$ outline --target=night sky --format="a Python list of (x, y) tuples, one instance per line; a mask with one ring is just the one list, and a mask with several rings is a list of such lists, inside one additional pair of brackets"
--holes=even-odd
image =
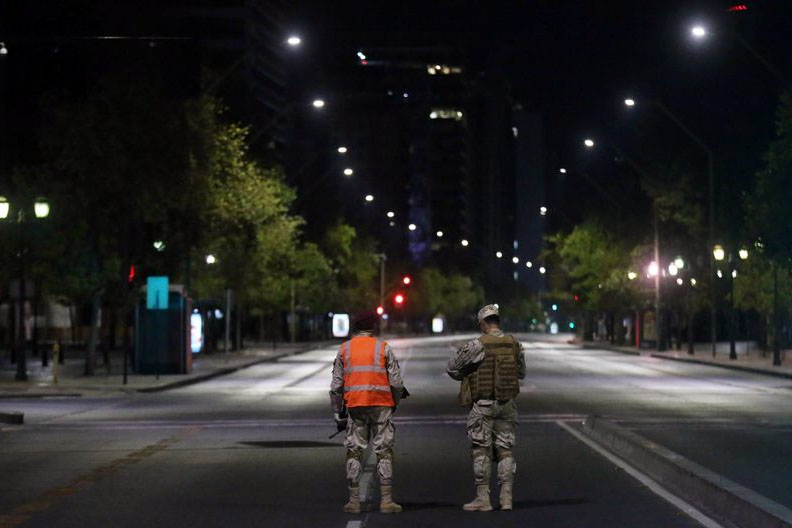
[[(774, 111), (784, 85), (731, 36), (735, 31), (782, 72), (792, 73), (792, 5), (782, 0), (747, 2), (745, 11), (729, 12), (730, 1), (667, 1), (637, 2), (611, 1), (458, 2), (437, 0), (430, 2), (301, 2), (294, 29), (306, 34), (306, 51), (312, 52), (316, 84), (329, 75), (342, 54), (353, 62), (355, 49), (368, 46), (443, 45), (461, 50), (474, 69), (484, 71), (497, 64), (511, 81), (515, 100), (545, 113), (549, 143), (548, 162), (569, 165), (581, 162), (581, 139), (586, 135), (604, 136), (629, 147), (635, 133), (650, 126), (667, 128), (666, 133), (680, 135), (672, 123), (645, 106), (628, 113), (622, 102), (625, 96), (656, 98), (674, 112), (714, 152), (719, 216), (728, 219), (761, 163), (761, 153), (774, 135)], [(705, 23), (715, 33), (705, 42), (694, 42), (688, 31), (693, 22)], [(696, 156), (696, 147), (683, 137), (668, 149), (687, 149), (687, 156)]]
[[(457, 51), (474, 71), (499, 70), (510, 80), (515, 101), (544, 113), (548, 138), (547, 166), (585, 164), (580, 143), (584, 135), (606, 136), (630, 149), (638, 132), (656, 126), (673, 132), (674, 126), (643, 105), (629, 113), (621, 103), (625, 96), (652, 97), (662, 101), (711, 147), (714, 154), (720, 217), (740, 203), (740, 191), (749, 188), (753, 174), (761, 165), (761, 153), (774, 135), (774, 111), (783, 85), (731, 36), (735, 31), (788, 77), (792, 79), (792, 4), (783, 0), (746, 1), (747, 11), (729, 12), (729, 1), (574, 1), (566, 0), (465, 2), (444, 0), (420, 1), (342, 1), (306, 0), (287, 3), (293, 14), (290, 28), (304, 36), (303, 50), (289, 67), (300, 71), (304, 90), (323, 90), (338, 81), (339, 71), (354, 64), (356, 49), (390, 46), (445, 46)], [(19, 15), (13, 20), (0, 20), (0, 31), (28, 35), (132, 34), (152, 31), (157, 10), (169, 2), (141, 1), (88, 2), (79, 0), (17, 4), (3, 0), (1, 13)], [(689, 35), (690, 24), (700, 21), (716, 32), (705, 42), (694, 42)], [(672, 154), (683, 148), (688, 156), (696, 156), (696, 147), (684, 138), (667, 145)]]

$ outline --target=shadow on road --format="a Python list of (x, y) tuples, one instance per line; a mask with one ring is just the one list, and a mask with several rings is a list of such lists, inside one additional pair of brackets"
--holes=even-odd
[(549, 500), (514, 501), (514, 509), (524, 509), (545, 507), (552, 506), (565, 506), (589, 503), (589, 499), (582, 498), (573, 498)]
[(253, 447), (268, 448), (272, 449), (283, 448), (308, 448), (331, 447), (345, 447), (340, 443), (317, 441), (296, 441), (284, 440), (282, 441), (274, 441), (240, 442), (240, 444)]

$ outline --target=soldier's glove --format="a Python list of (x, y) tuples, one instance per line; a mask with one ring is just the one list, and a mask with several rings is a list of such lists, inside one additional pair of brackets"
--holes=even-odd
[(346, 429), (348, 418), (345, 416), (340, 416), (339, 413), (334, 413), (333, 417), (338, 431), (342, 431), (342, 430)]

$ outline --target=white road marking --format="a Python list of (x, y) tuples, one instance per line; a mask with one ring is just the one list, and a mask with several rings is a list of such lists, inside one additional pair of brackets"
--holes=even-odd
[(673, 505), (697, 521), (703, 526), (710, 528), (725, 528), (721, 524), (712, 519), (690, 504), (663, 488), (659, 484), (643, 473), (633, 467), (622, 459), (612, 454), (584, 436), (566, 423), (558, 419), (557, 424), (573, 436), (616, 465), (624, 470), (634, 478), (649, 488), (653, 492)]

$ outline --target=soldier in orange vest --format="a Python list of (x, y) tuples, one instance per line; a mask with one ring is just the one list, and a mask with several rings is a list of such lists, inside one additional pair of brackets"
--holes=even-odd
[[(334, 362), (330, 392), (331, 405), (336, 423), (346, 425), (346, 472), (349, 488), (349, 500), (342, 509), (350, 513), (360, 513), (360, 496), (359, 483), (362, 471), (362, 457), (370, 437), (377, 457), (377, 469), (381, 492), (380, 511), (384, 513), (397, 513), (402, 511), (402, 507), (393, 501), (392, 494), (394, 427), (392, 415), (402, 396), (404, 388), (399, 365), (389, 345), (385, 340), (374, 337), (374, 331), (378, 323), (378, 315), (372, 311), (356, 315), (353, 321), (354, 336), (342, 344)], [(349, 419), (340, 417), (344, 405), (348, 409)]]

